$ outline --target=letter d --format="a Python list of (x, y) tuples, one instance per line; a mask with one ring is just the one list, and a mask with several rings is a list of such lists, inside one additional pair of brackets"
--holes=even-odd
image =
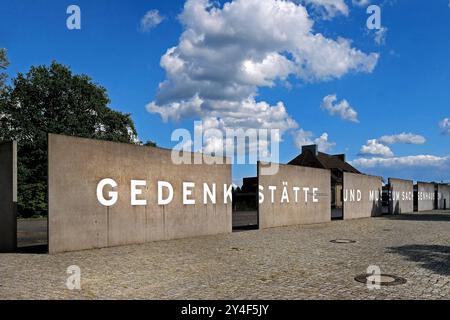
[[(173, 199), (173, 189), (172, 185), (168, 182), (164, 181), (158, 181), (158, 205), (165, 205), (170, 204)], [(163, 188), (166, 188), (168, 191), (168, 197), (165, 199), (163, 199)]]

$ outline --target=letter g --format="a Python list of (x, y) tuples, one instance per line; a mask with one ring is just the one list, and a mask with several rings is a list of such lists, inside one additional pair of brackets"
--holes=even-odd
[(117, 187), (117, 183), (112, 179), (108, 178), (104, 179), (103, 179), (98, 183), (97, 188), (97, 198), (100, 204), (107, 207), (112, 206), (116, 203), (118, 199), (118, 195), (117, 191), (109, 191), (107, 195), (111, 198), (109, 200), (105, 199), (103, 195), (104, 186), (109, 185), (113, 188)]

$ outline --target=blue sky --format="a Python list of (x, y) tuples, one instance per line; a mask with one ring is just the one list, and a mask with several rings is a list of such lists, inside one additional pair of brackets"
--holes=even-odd
[[(331, 153), (345, 153), (363, 173), (419, 180), (450, 180), (450, 129), (445, 119), (450, 117), (450, 5), (448, 0), (421, 1), (417, 0), (368, 1), (381, 7), (381, 26), (386, 30), (382, 43), (377, 43), (374, 30), (366, 29), (367, 5), (356, 5), (350, 0), (336, 0), (336, 7), (319, 7), (314, 0), (296, 1), (297, 8), (306, 8), (308, 16), (299, 16), (298, 30), (294, 29), (288, 33), (289, 43), (286, 48), (278, 48), (263, 31), (270, 21), (259, 20), (250, 25), (256, 32), (246, 30), (224, 36), (224, 30), (216, 30), (217, 19), (210, 26), (200, 25), (201, 13), (184, 9), (185, 1), (122, 1), (118, 0), (72, 1), (14, 1), (2, 2), (0, 13), (0, 46), (7, 48), (11, 64), (7, 72), (12, 77), (28, 70), (31, 65), (48, 64), (53, 60), (69, 65), (74, 72), (87, 74), (108, 90), (112, 108), (132, 114), (141, 140), (153, 140), (163, 147), (171, 147), (176, 144), (170, 141), (171, 132), (177, 128), (193, 129), (193, 120), (212, 116), (225, 120), (225, 126), (232, 126), (233, 118), (210, 100), (209, 112), (191, 112), (190, 104), (177, 121), (169, 116), (168, 123), (160, 115), (170, 109), (181, 89), (189, 83), (180, 83), (179, 73), (171, 77), (168, 73), (170, 66), (162, 67), (160, 61), (170, 47), (177, 47), (186, 62), (208, 69), (217, 67), (208, 60), (220, 55), (219, 49), (223, 49), (223, 41), (242, 45), (243, 52), (256, 59), (255, 48), (260, 48), (258, 33), (266, 36), (263, 52), (277, 52), (291, 60), (293, 54), (298, 53), (302, 62), (294, 66), (301, 69), (280, 75), (281, 67), (276, 68), (277, 75), (270, 77), (271, 71), (264, 70), (271, 84), (247, 84), (241, 88), (252, 89), (255, 103), (264, 102), (273, 107), (281, 100), (285, 108), (284, 121), (291, 118), (297, 125), (282, 132), (280, 163), (287, 162), (299, 153), (297, 146), (303, 142), (311, 142), (327, 133), (324, 151)], [(180, 36), (188, 29), (206, 33), (208, 41), (193, 49), (196, 54), (207, 51), (210, 56), (205, 60), (186, 60), (189, 55), (180, 47)], [(337, 41), (338, 37), (347, 38), (350, 48), (358, 51), (357, 58), (349, 50), (324, 43), (312, 48), (304, 44), (319, 33), (331, 41)], [(81, 30), (68, 30), (66, 26), (66, 9), (72, 3), (81, 8)], [(223, 16), (224, 29), (230, 26), (237, 30), (240, 23), (246, 24), (245, 11), (238, 11)], [(148, 30), (142, 30), (141, 20), (149, 10), (157, 10), (163, 21)], [(236, 166), (233, 171), (234, 181), (239, 182), (240, 177), (255, 174), (255, 166)], [(341, 70), (334, 70), (340, 58), (359, 60)], [(330, 110), (321, 107), (324, 97), (336, 94), (337, 100), (329, 104)], [(351, 121), (339, 108), (350, 109), (357, 113), (358, 122)], [(232, 55), (217, 63), (233, 67), (238, 59)], [(161, 93), (157, 86), (165, 80), (171, 81), (173, 88)], [(161, 114), (148, 112), (145, 106), (156, 101)], [(212, 81), (220, 86), (220, 81), (235, 81), (237, 76), (221, 75), (220, 79)], [(209, 89), (199, 88), (200, 96), (210, 95)], [(297, 33), (308, 34), (304, 41), (297, 41)], [(384, 135), (397, 135), (402, 133), (411, 134), (402, 136), (380, 139)], [(304, 26), (301, 21), (314, 22), (312, 27)], [(271, 6), (275, 0), (259, 1)], [(222, 8), (222, 2), (216, 4), (219, 15)], [(336, 58), (333, 47), (343, 55)], [(261, 121), (273, 124), (272, 117)], [(223, 101), (225, 110), (232, 102)], [(202, 0), (189, 0), (200, 6)], [(190, 89), (182, 93), (186, 96), (193, 93)], [(425, 138), (425, 142), (413, 138), (418, 136)], [(184, 19), (178, 17), (184, 10)], [(241, 115), (237, 120), (245, 122)], [(186, 70), (184, 75), (193, 76)]]

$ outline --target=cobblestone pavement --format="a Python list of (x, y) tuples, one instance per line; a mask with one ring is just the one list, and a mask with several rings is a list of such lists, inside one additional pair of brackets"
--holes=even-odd
[[(315, 299), (450, 299), (450, 212), (429, 213), (333, 222), (319, 225), (298, 226), (239, 232), (231, 234), (152, 243), (53, 255), (41, 254), (0, 254), (0, 299), (20, 298), (57, 299), (117, 299)], [(382, 272), (401, 276), (407, 279), (407, 284), (371, 290), (354, 280), (355, 276), (365, 272), (369, 265), (378, 265)], [(81, 268), (82, 288), (79, 292), (66, 289), (66, 268), (71, 265), (77, 265)], [(357, 240), (351, 244), (333, 244), (330, 240), (343, 238)]]

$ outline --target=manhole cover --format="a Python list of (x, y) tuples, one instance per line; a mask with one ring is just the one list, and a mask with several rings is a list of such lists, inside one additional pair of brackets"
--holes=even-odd
[(334, 239), (336, 240), (331, 240), (330, 242), (339, 244), (343, 244), (356, 243), (356, 241), (348, 239)]
[[(389, 286), (405, 284), (407, 280), (401, 277), (393, 275), (386, 274), (383, 274), (379, 275), (379, 285), (384, 286)], [(375, 276), (372, 274), (362, 274), (355, 277), (356, 281), (361, 283), (368, 284), (368, 283), (373, 284), (378, 284), (376, 283), (375, 282)]]

